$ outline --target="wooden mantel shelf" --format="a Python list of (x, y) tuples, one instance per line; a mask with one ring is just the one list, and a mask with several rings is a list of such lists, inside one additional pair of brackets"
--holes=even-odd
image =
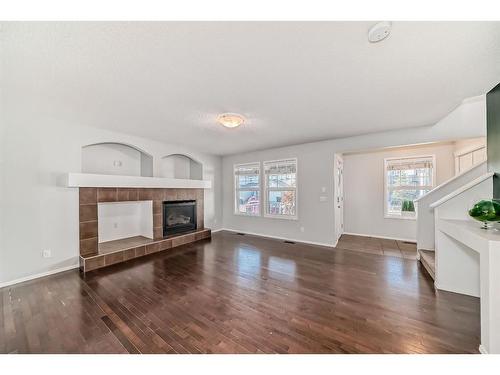
[(210, 180), (202, 180), (180, 179), (170, 178), (148, 177), (132, 176), (110, 175), (97, 174), (77, 173), (68, 173), (64, 175), (64, 180), (62, 184), (67, 187), (98, 187), (129, 188), (177, 188), (210, 189), (212, 184)]

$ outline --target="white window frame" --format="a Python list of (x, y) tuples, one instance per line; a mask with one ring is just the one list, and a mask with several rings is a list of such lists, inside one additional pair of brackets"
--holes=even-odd
[[(233, 213), (234, 215), (250, 217), (258, 217), (262, 216), (262, 167), (260, 162), (251, 162), (247, 163), (241, 163), (233, 165), (233, 196), (234, 208)], [(250, 166), (251, 165), (258, 166), (259, 174), (259, 184), (258, 188), (251, 188), (239, 189), (239, 182), (237, 178), (236, 171), (238, 167)], [(257, 191), (259, 194), (259, 214), (240, 213), (239, 208), (239, 191)]]
[(384, 218), (389, 219), (414, 220), (416, 220), (418, 214), (416, 209), (415, 211), (415, 215), (411, 216), (405, 216), (393, 214), (388, 213), (388, 203), (387, 205), (388, 197), (388, 193), (387, 168), (389, 162), (396, 160), (403, 160), (408, 159), (412, 160), (425, 159), (432, 159), (432, 176), (431, 191), (436, 185), (436, 160), (435, 155), (418, 155), (414, 156), (396, 157), (384, 158), (384, 171), (383, 169), (384, 176)]
[[(269, 218), (279, 219), (294, 220), (298, 220), (298, 204), (299, 200), (298, 193), (299, 195), (298, 184), (299, 173), (298, 166), (298, 159), (293, 157), (291, 158), (285, 158), (276, 160), (272, 160), (264, 161), (263, 164), (262, 169), (264, 181), (264, 194), (263, 204), (264, 202), (263, 213), (264, 217)], [(275, 164), (281, 162), (286, 162), (289, 161), (294, 161), (296, 170), (295, 175), (295, 188), (268, 188), (268, 181), (265, 170), (266, 168), (266, 164)], [(283, 215), (271, 214), (267, 213), (268, 203), (268, 195), (269, 191), (289, 191), (294, 189), (295, 193), (295, 215)]]

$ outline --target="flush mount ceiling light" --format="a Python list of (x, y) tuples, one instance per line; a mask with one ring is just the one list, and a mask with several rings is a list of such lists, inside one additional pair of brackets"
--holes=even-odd
[(241, 125), (245, 122), (245, 118), (241, 115), (234, 113), (225, 113), (218, 116), (217, 121), (222, 125), (228, 128), (233, 128), (237, 127)]
[(371, 27), (369, 31), (368, 32), (368, 40), (372, 43), (380, 42), (381, 41), (388, 37), (391, 31), (391, 23), (386, 21), (382, 22), (380, 22)]

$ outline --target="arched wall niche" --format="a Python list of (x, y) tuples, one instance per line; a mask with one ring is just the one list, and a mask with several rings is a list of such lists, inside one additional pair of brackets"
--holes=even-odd
[(153, 157), (147, 153), (134, 146), (126, 144), (114, 142), (105, 142), (101, 143), (91, 144), (82, 147), (82, 173), (117, 175), (138, 176), (149, 177), (153, 177)]
[(199, 162), (188, 156), (183, 154), (173, 154), (162, 157), (161, 162), (161, 177), (182, 179), (201, 180), (203, 179), (203, 165)]

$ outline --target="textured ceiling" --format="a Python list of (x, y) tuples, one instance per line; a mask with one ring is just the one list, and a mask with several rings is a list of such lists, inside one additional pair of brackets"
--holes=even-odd
[[(375, 132), (384, 130), (433, 124), (455, 108), (465, 98), (485, 93), (500, 81), (500, 22), (394, 22), (391, 36), (379, 44), (369, 44), (366, 32), (374, 22), (203, 22), (67, 23), (4, 23), (0, 32), (2, 40), (2, 86), (7, 97), (10, 90), (22, 93), (25, 109), (72, 124), (80, 124), (120, 131), (154, 139), (196, 147), (201, 151), (224, 154)], [(245, 115), (249, 121), (239, 129), (225, 129), (214, 122), (220, 112), (236, 112)]]

